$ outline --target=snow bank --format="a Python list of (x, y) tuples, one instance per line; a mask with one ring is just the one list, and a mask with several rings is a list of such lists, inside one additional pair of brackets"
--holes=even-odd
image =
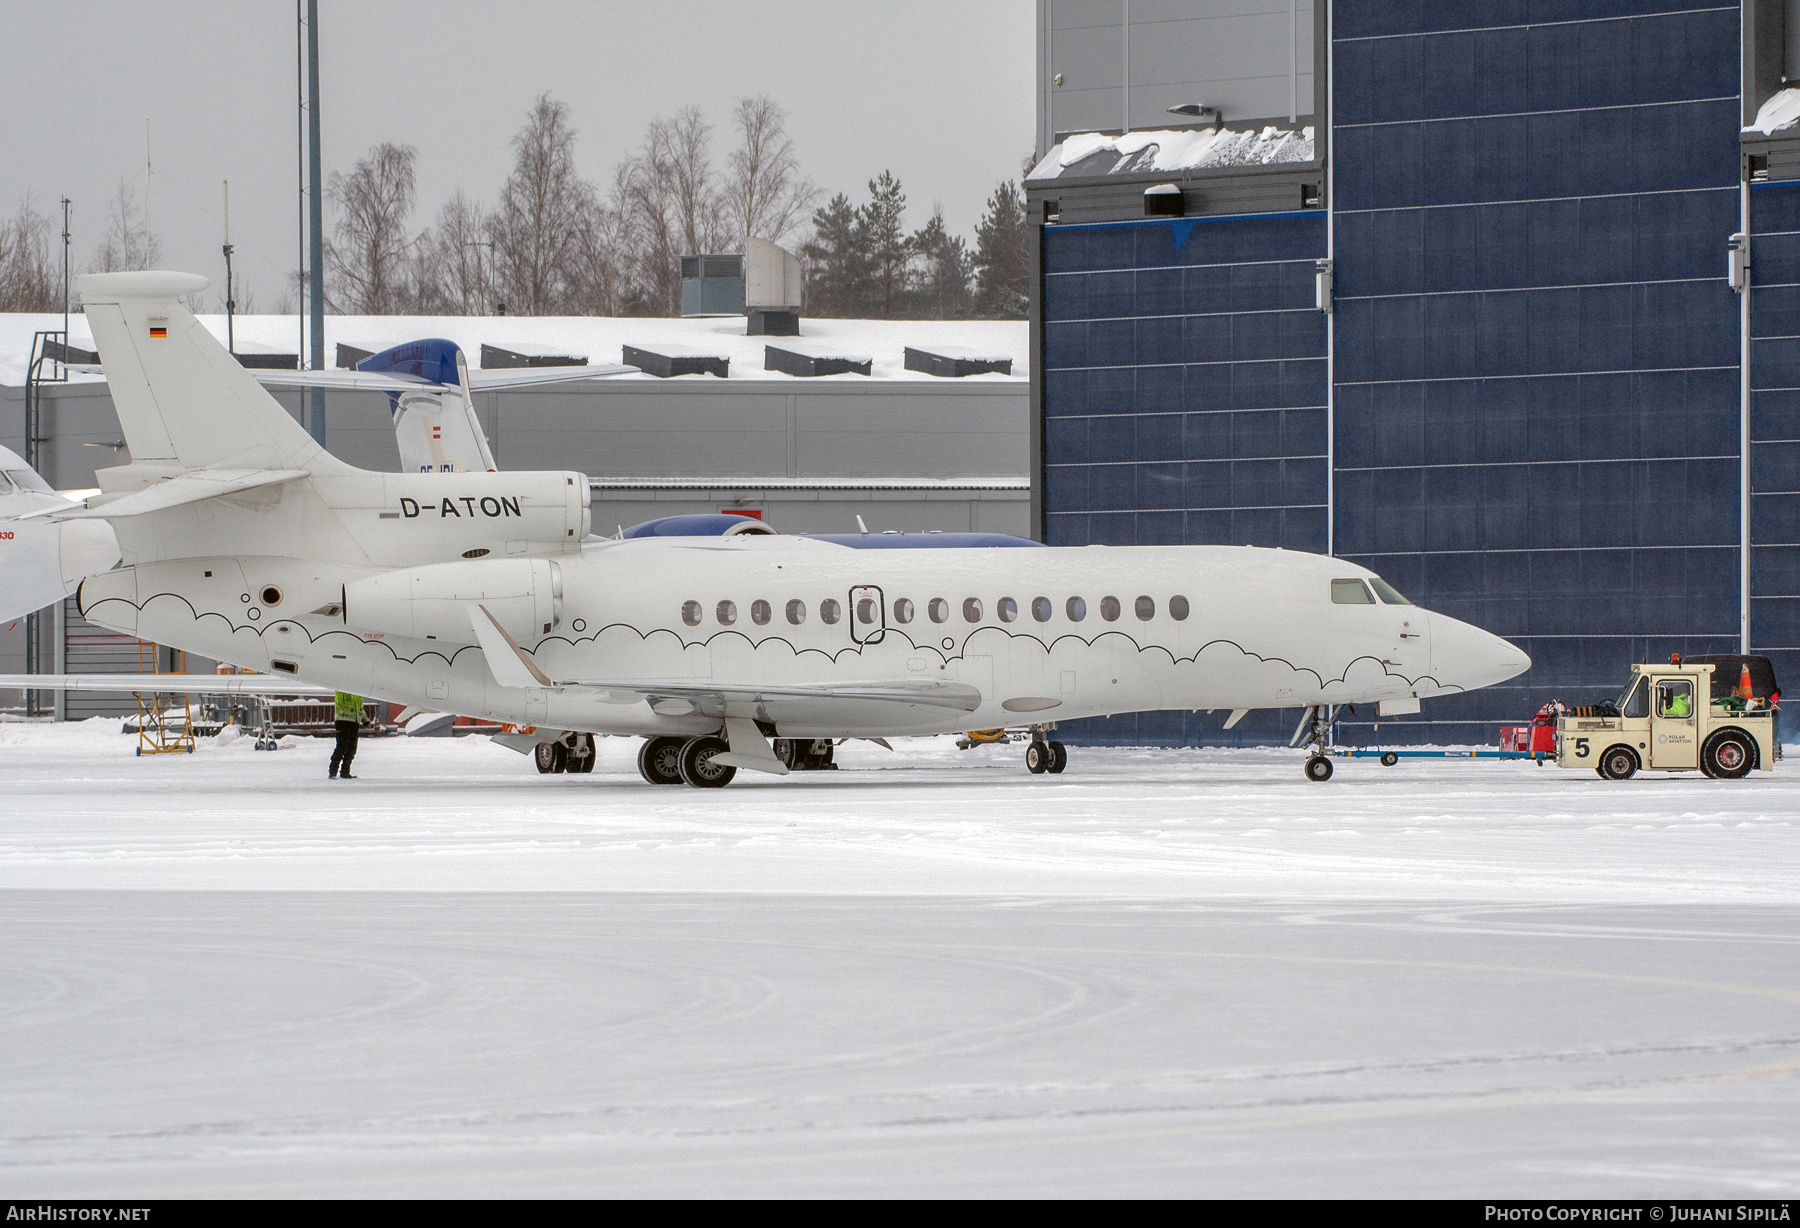
[(1121, 135), (1087, 133), (1070, 136), (1052, 150), (1029, 175), (1031, 179), (1055, 178), (1066, 169), (1100, 153), (1116, 153), (1120, 161), (1100, 173), (1159, 172), (1311, 161), (1314, 156), (1314, 127), (1308, 126), (1298, 131), (1269, 126), (1259, 132), (1218, 128), (1137, 131)]
[(1791, 126), (1800, 120), (1800, 87), (1791, 87), (1777, 92), (1763, 104), (1753, 122), (1744, 131), (1759, 131), (1767, 135)]

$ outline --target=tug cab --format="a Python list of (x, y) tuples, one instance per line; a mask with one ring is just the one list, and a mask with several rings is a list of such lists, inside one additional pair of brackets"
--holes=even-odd
[(1624, 780), (1641, 770), (1673, 771), (1698, 770), (1712, 778), (1737, 779), (1756, 769), (1771, 770), (1779, 752), (1773, 723), (1779, 695), (1767, 657), (1711, 657), (1685, 661), (1676, 653), (1667, 664), (1635, 664), (1629, 681), (1618, 701), (1560, 711), (1556, 728), (1556, 761), (1559, 767), (1592, 767), (1603, 779)]

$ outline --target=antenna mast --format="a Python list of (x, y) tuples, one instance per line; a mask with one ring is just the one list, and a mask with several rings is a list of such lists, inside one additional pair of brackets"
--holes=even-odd
[(227, 284), (225, 304), (227, 317), (228, 335), (228, 350), (235, 354), (234, 327), (234, 312), (235, 308), (232, 266), (233, 247), (229, 239), (229, 180), (224, 180), (223, 185), (223, 251), (227, 276)]

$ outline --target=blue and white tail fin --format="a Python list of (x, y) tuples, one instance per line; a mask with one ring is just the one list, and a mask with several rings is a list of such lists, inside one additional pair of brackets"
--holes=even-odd
[(470, 394), (467, 361), (461, 349), (449, 340), (433, 338), (391, 347), (356, 364), (359, 371), (420, 376), (438, 386), (388, 392), (403, 472), (483, 472), (497, 469)]
[(134, 464), (177, 465), (184, 470), (215, 469), (300, 470), (337, 473), (349, 468), (321, 448), (180, 301), (180, 296), (206, 289), (209, 279), (193, 274), (147, 271), (83, 275), (75, 280), (107, 377), (110, 391)]

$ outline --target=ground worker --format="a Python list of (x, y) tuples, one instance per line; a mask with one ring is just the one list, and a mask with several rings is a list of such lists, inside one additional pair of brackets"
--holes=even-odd
[(335, 696), (334, 706), (336, 743), (330, 762), (328, 778), (354, 779), (350, 769), (356, 753), (360, 723), (364, 712), (364, 700), (359, 696), (338, 691)]
[(1663, 715), (1675, 718), (1685, 718), (1691, 715), (1690, 695), (1686, 687), (1671, 688), (1666, 696), (1666, 709)]

